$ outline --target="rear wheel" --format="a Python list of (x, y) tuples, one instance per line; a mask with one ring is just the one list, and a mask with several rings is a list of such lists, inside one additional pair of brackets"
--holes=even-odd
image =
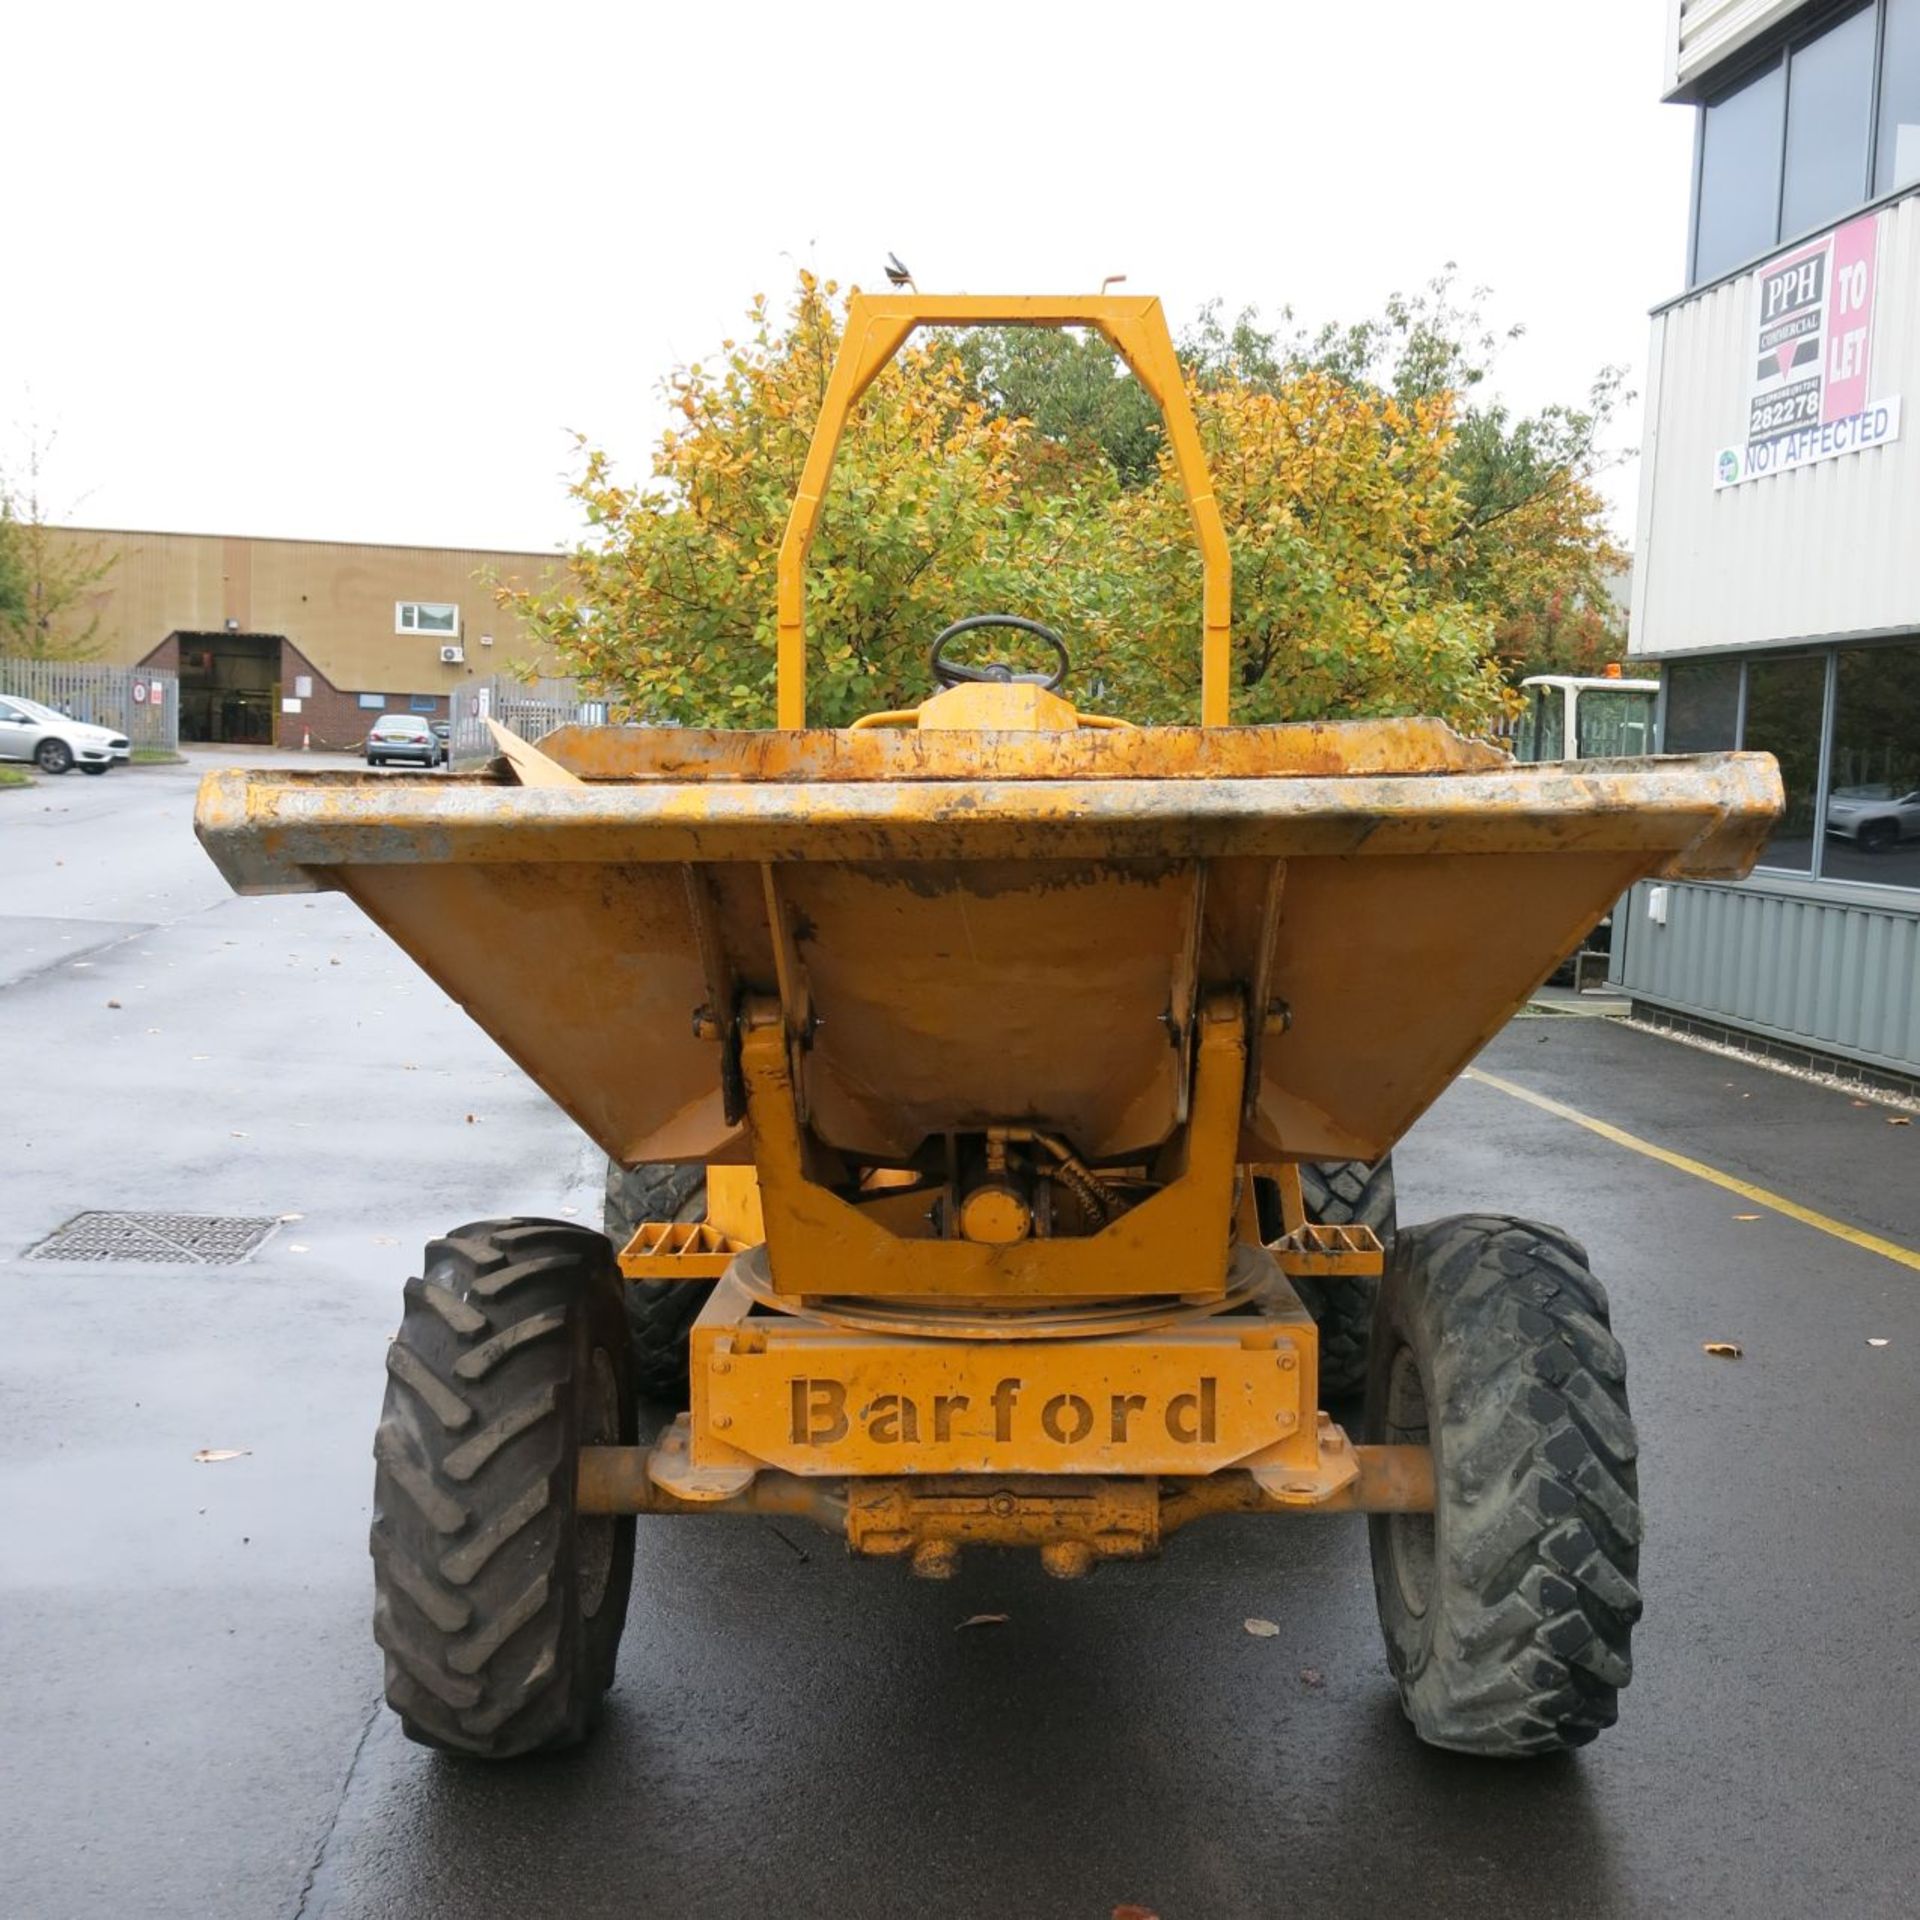
[(402, 1327), (388, 1350), (388, 1388), (375, 1443), (375, 1636), (386, 1657), (386, 1699), (415, 1741), (487, 1759), (574, 1745), (589, 1732), (612, 1676), (632, 1576), (633, 1518), (583, 1515), (575, 1507), (579, 1448), (634, 1441), (635, 1417), (617, 1271), (604, 1237), (572, 1224), (515, 1218), (466, 1226), (428, 1244), (423, 1277), (407, 1282)]
[[(643, 1396), (683, 1410), (689, 1398), (689, 1337), (691, 1326), (713, 1291), (713, 1282), (627, 1281), (625, 1299), (636, 1390)], [(705, 1167), (697, 1164), (642, 1163), (630, 1170), (610, 1159), (607, 1172), (604, 1223), (606, 1235), (617, 1251), (624, 1248), (639, 1225), (653, 1222), (700, 1221), (706, 1216)]]
[[(1293, 1278), (1290, 1283), (1320, 1329), (1320, 1389), (1327, 1398), (1356, 1394), (1365, 1383), (1369, 1341), (1380, 1280), (1376, 1274)], [(1371, 1228), (1389, 1254), (1397, 1231), (1397, 1207), (1391, 1155), (1375, 1163), (1352, 1161), (1300, 1164), (1302, 1196), (1308, 1220), (1321, 1225), (1363, 1225)], [(1262, 1178), (1258, 1193), (1262, 1232), (1269, 1241), (1282, 1231), (1278, 1183)]]
[(74, 766), (74, 754), (64, 741), (50, 738), (39, 743), (34, 755), (35, 764), (44, 772), (54, 775), (63, 775)]
[(1399, 1237), (1383, 1286), (1369, 1371), (1364, 1436), (1375, 1444), (1429, 1444), (1434, 1454), (1436, 1505), (1434, 1513), (1375, 1515), (1369, 1523), (1377, 1607), (1404, 1710), (1423, 1741), (1489, 1757), (1530, 1756), (1584, 1745), (1616, 1720), (1618, 1691), (1631, 1679), (1630, 1634), (1639, 1616), (1637, 1442), (1625, 1395), (1625, 1356), (1610, 1331), (1607, 1300), (1579, 1245), (1556, 1229), (1499, 1216), (1464, 1216), (1412, 1227)]

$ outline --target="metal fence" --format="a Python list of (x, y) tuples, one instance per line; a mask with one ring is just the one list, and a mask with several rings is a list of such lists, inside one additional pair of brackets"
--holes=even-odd
[(178, 675), (171, 671), (66, 661), (0, 659), (0, 694), (30, 699), (82, 722), (113, 728), (127, 735), (135, 749), (178, 750), (180, 712)]
[(584, 697), (571, 679), (544, 679), (528, 682), (498, 674), (467, 685), (454, 694), (450, 758), (454, 767), (474, 767), (493, 757), (495, 748), (485, 723), (488, 718), (500, 721), (531, 743), (555, 729), (566, 724), (603, 725), (607, 722), (608, 702)]

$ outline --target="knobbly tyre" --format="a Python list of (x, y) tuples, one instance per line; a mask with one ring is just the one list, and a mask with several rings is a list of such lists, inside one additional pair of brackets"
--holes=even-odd
[[(1229, 727), (1230, 558), (1159, 303), (1142, 298), (855, 298), (779, 559), (777, 728), (768, 731), (564, 729), (534, 748), (506, 733), (488, 771), (404, 785), (356, 774), (219, 771), (201, 788), (199, 835), (240, 892), (339, 888), (407, 949), (619, 1164), (664, 1196), (621, 1243), (555, 1220), (479, 1220), (431, 1242), (406, 1294), (376, 1446), (376, 1624), (391, 1705), (418, 1741), (500, 1759), (584, 1737), (613, 1674), (640, 1515), (804, 1513), (868, 1554), (943, 1576), (968, 1547), (1033, 1547), (1057, 1576), (1154, 1555), (1167, 1533), (1212, 1513), (1368, 1514), (1379, 1614), (1404, 1710), (1423, 1740), (1479, 1755), (1539, 1754), (1583, 1744), (1611, 1722), (1629, 1673), (1641, 1521), (1623, 1355), (1583, 1248), (1553, 1226), (1476, 1214), (1399, 1229), (1386, 1260), (1362, 1182), (1333, 1206), (1339, 1167), (1372, 1168), (1620, 892), (1642, 876), (1743, 874), (1781, 806), (1774, 762), (1752, 753), (1525, 767), (1430, 720)], [(1159, 399), (1203, 557), (1201, 726), (1138, 727), (1070, 705), (1061, 637), (1012, 616), (960, 622), (933, 645), (930, 698), (832, 732), (805, 726), (803, 563), (842, 429), (866, 385), (919, 325), (1091, 326)], [(653, 1446), (636, 1445), (635, 1367), (687, 1407)], [(1357, 1433), (1322, 1403), (1365, 1376)]]

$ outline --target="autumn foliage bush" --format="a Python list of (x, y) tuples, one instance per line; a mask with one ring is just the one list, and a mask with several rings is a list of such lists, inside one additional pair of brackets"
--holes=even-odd
[[(1023, 614), (1059, 628), (1074, 656), (1070, 694), (1082, 705), (1145, 721), (1193, 721), (1198, 711), (1200, 570), (1183, 497), (1138, 388), (1098, 342), (1031, 334), (982, 354), (965, 338), (919, 335), (871, 387), (843, 440), (807, 570), (809, 721), (842, 726), (865, 711), (913, 705), (929, 691), (926, 646), (947, 621), (988, 610)], [(1578, 450), (1539, 460), (1509, 502), (1464, 453), (1463, 422), (1483, 432), (1488, 414), (1465, 414), (1464, 356), (1439, 356), (1426, 377), (1375, 374), (1350, 350), (1282, 353), (1246, 324), (1186, 341), (1189, 387), (1234, 556), (1234, 720), (1242, 722), (1427, 712), (1479, 731), (1506, 702), (1500, 646), (1543, 606), (1586, 597), (1612, 550)], [(573, 492), (588, 525), (559, 585), (502, 591), (552, 657), (628, 715), (665, 722), (764, 727), (774, 716), (775, 557), (839, 337), (844, 301), (837, 286), (803, 274), (784, 313), (757, 299), (742, 337), (667, 379), (673, 416), (641, 485), (627, 484), (606, 451), (583, 440)]]

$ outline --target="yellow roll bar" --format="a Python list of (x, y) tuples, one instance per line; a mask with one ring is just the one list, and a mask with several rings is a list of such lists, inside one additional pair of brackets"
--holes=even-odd
[(871, 382), (918, 327), (992, 324), (1052, 328), (1090, 326), (1108, 340), (1160, 408), (1203, 558), (1201, 723), (1208, 726), (1227, 724), (1230, 660), (1231, 558), (1185, 385), (1160, 303), (1156, 298), (1108, 296), (945, 296), (853, 294), (849, 301), (845, 329), (782, 542), (777, 569), (777, 725), (795, 729), (805, 726), (805, 564), (845, 423)]

